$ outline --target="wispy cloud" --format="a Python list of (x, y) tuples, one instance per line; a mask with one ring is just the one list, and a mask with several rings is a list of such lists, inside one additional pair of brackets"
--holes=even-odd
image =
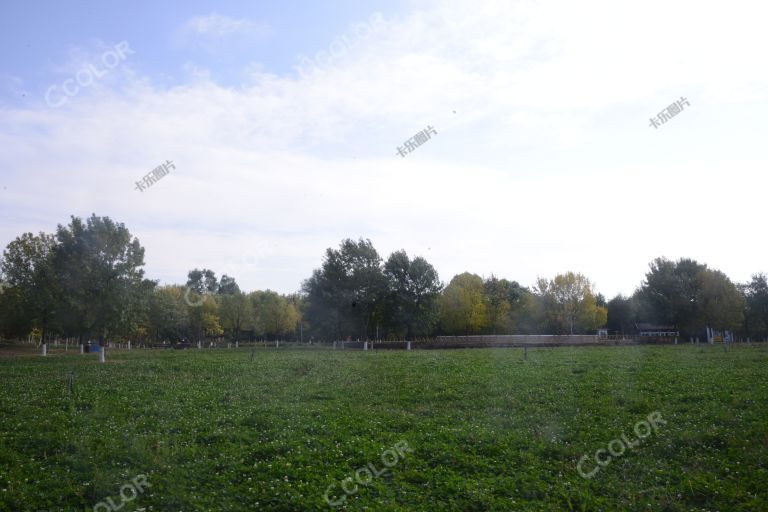
[(188, 44), (208, 45), (218, 42), (229, 41), (233, 39), (242, 40), (250, 40), (260, 38), (270, 34), (271, 30), (267, 24), (247, 19), (239, 19), (224, 15), (214, 14), (203, 16), (196, 16), (189, 19), (183, 24), (179, 31), (179, 41)]
[[(536, 277), (573, 269), (588, 274), (606, 295), (633, 290), (653, 256), (692, 256), (744, 281), (752, 271), (765, 270), (760, 251), (733, 251), (730, 241), (754, 239), (753, 225), (743, 219), (760, 219), (767, 164), (764, 147), (768, 67), (755, 66), (768, 39), (753, 8), (738, 0), (728, 10), (687, 2), (677, 6), (658, 0), (626, 13), (601, 0), (577, 5), (556, 1), (483, 3), (482, 9), (448, 1), (386, 21), (372, 37), (350, 40), (343, 57), (304, 76), (277, 75), (248, 61), (248, 83), (226, 88), (190, 62), (186, 82), (172, 88), (159, 88), (149, 77), (135, 76), (120, 88), (100, 90), (59, 110), (9, 109), (0, 116), (0, 218), (14, 220), (0, 224), (0, 246), (24, 231), (51, 230), (70, 215), (104, 214), (126, 223), (147, 248), (148, 276), (180, 283), (195, 265), (234, 274), (243, 287), (293, 291), (320, 261), (324, 249), (346, 236), (369, 236), (383, 254), (401, 248), (427, 257), (448, 281), (458, 271), (492, 272), (530, 285)], [(186, 23), (189, 36), (209, 41), (244, 34), (264, 36), (260, 24), (223, 17)], [(691, 109), (661, 132), (648, 127), (649, 117), (682, 94), (690, 99)], [(168, 158), (179, 167), (148, 195), (134, 191), (134, 179)], [(429, 123), (441, 134), (406, 160), (396, 156), (395, 146)], [(711, 38), (710, 26), (723, 26), (724, 37)], [(652, 25), (655, 32), (644, 40), (643, 32)], [(738, 208), (725, 207), (738, 197)]]

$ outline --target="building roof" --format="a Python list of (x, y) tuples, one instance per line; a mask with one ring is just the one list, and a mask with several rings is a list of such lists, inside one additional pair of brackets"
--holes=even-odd
[(648, 323), (636, 323), (635, 326), (637, 330), (644, 331), (675, 331), (677, 330), (676, 326), (672, 325), (663, 325)]

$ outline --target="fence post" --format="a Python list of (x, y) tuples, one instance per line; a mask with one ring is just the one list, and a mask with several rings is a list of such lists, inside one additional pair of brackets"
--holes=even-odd
[(410, 351), (412, 347), (411, 346), (411, 341), (409, 341), (411, 340), (407, 341), (407, 350)]

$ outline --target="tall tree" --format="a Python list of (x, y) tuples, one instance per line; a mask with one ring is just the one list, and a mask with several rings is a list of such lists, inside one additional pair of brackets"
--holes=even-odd
[(60, 280), (64, 316), (71, 330), (79, 335), (97, 335), (102, 339), (112, 331), (119, 328), (123, 307), (136, 297), (132, 293), (133, 287), (142, 286), (143, 280), (144, 251), (139, 242), (122, 223), (116, 223), (107, 217), (93, 215), (84, 222), (73, 216), (68, 227), (59, 225), (56, 233), (57, 244), (54, 251), (54, 264)]
[(180, 286), (166, 286), (155, 289), (150, 301), (149, 321), (150, 325), (149, 334), (156, 340), (189, 338), (193, 334), (190, 327), (189, 307), (184, 300), (185, 289)]
[(236, 279), (225, 274), (221, 278), (218, 287), (217, 293), (221, 295), (235, 295), (241, 291), (235, 280)]
[(443, 291), (439, 301), (440, 309), (440, 324), (445, 332), (453, 334), (462, 334), (466, 335), (478, 332), (487, 326), (488, 322), (487, 307), (483, 279), (478, 275), (465, 272), (454, 277)]
[(699, 276), (700, 284), (697, 295), (697, 302), (700, 306), (705, 325), (720, 331), (737, 329), (741, 326), (744, 320), (745, 299), (736, 286), (725, 274), (717, 270), (705, 269), (700, 271)]
[(488, 327), (491, 333), (511, 333), (517, 330), (522, 312), (524, 297), (529, 291), (515, 281), (511, 281), (491, 275), (484, 283), (485, 293), (487, 301), (488, 321)]
[(605, 324), (607, 317), (606, 307), (598, 306), (592, 283), (582, 274), (571, 272), (555, 276), (551, 281), (540, 277), (537, 281), (536, 291), (543, 301), (544, 313), (552, 329), (559, 334), (570, 334), (590, 332)]
[(188, 306), (188, 313), (191, 331), (198, 342), (203, 341), (207, 337), (216, 337), (221, 336), (224, 332), (219, 321), (219, 307), (214, 297), (208, 294), (203, 294), (200, 299), (200, 303), (192, 306)]
[(192, 290), (198, 294), (212, 294), (218, 292), (219, 284), (214, 272), (208, 269), (192, 269), (188, 274), (187, 286)]
[(702, 328), (704, 320), (701, 315), (701, 309), (697, 301), (697, 297), (701, 284), (700, 272), (706, 270), (707, 266), (690, 259), (680, 259), (676, 263), (665, 258), (656, 258), (650, 265), (644, 281), (636, 294), (639, 308), (639, 315), (643, 320), (664, 324), (672, 324), (678, 327), (683, 333), (693, 333)]
[(437, 319), (437, 301), (442, 287), (437, 273), (433, 266), (420, 256), (410, 260), (405, 250), (393, 252), (385, 263), (383, 271), (386, 280), (388, 291), (385, 310), (385, 315), (389, 328), (396, 335), (404, 335), (408, 340), (417, 335), (425, 335), (431, 332)]
[[(60, 300), (60, 286), (54, 266), (53, 257), (56, 242), (53, 236), (41, 232), (37, 235), (26, 233), (17, 238), (8, 245), (0, 262), (0, 273), (2, 273), (5, 286), (3, 297), (4, 308), (7, 322), (16, 325), (16, 329), (23, 329), (27, 332), (33, 328), (40, 330), (44, 342), (55, 316)], [(16, 331), (17, 336), (23, 333)]]
[(632, 299), (619, 294), (607, 303), (607, 325), (608, 329), (622, 334), (627, 334), (633, 331), (636, 318)]
[(356, 335), (363, 339), (369, 339), (372, 324), (377, 312), (383, 307), (383, 302), (386, 295), (386, 282), (381, 270), (381, 258), (369, 240), (361, 239), (357, 241), (346, 239), (341, 244), (338, 250), (327, 249), (321, 268), (314, 271), (312, 277), (305, 281), (302, 288), (306, 298), (306, 318), (318, 337), (338, 339), (348, 335)]
[(268, 290), (257, 293), (260, 327), (265, 336), (272, 337), (277, 339), (287, 334), (295, 332), (300, 318), (299, 313), (295, 305), (285, 297), (271, 290)]
[(747, 336), (761, 338), (765, 339), (768, 335), (768, 280), (765, 274), (760, 273), (752, 276), (751, 281), (742, 287), (745, 298), (746, 305), (745, 312), (745, 329)]
[[(226, 293), (221, 295), (219, 299), (219, 311), (222, 328), (230, 333), (230, 337), (234, 340), (238, 340), (243, 327), (248, 323), (248, 319), (253, 316), (253, 310), (251, 302), (246, 295), (239, 291), (232, 294)], [(226, 281), (222, 276), (222, 282)]]

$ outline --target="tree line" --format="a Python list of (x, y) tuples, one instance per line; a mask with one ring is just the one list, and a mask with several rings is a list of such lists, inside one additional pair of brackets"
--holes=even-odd
[(446, 284), (441, 281), (435, 268), (423, 257), (411, 257), (402, 249), (383, 260), (369, 239), (343, 240), (338, 248), (327, 248), (320, 266), (302, 284), (298, 293), (285, 295), (270, 290), (242, 291), (234, 278), (205, 268), (189, 270), (186, 284), (162, 286), (144, 276), (144, 248), (122, 223), (94, 215), (84, 220), (73, 216), (68, 225), (59, 225), (55, 233), (24, 233), (8, 244), (0, 260), (0, 336), (6, 338), (38, 336), (45, 340), (55, 335), (68, 338), (154, 342), (224, 338), (229, 340), (284, 339), (290, 340), (387, 339), (410, 339), (440, 335), (496, 334), (592, 334), (602, 326), (619, 333), (632, 333), (638, 321), (677, 326), (683, 335), (698, 335), (705, 326), (762, 339), (768, 334), (768, 285), (764, 274), (755, 274), (749, 283), (735, 284), (724, 274), (688, 258), (674, 262), (660, 257), (651, 263), (644, 280), (630, 297), (619, 295), (608, 301), (596, 291), (592, 282), (582, 274), (567, 271), (550, 279), (540, 278), (530, 287), (492, 275), (486, 278), (467, 272), (455, 276)]

